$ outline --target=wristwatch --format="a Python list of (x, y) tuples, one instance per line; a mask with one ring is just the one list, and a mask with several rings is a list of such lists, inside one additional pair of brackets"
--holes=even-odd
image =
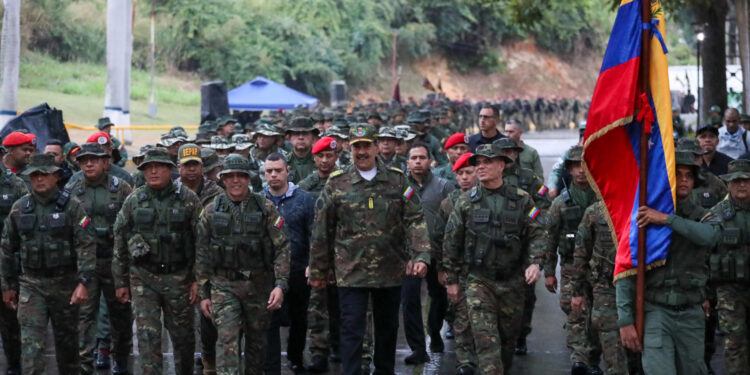
[(84, 286), (87, 286), (90, 280), (89, 279), (85, 277), (81, 277), (78, 282)]

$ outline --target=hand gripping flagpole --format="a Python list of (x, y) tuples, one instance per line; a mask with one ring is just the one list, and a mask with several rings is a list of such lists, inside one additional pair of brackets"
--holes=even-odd
[[(641, 0), (642, 25), (644, 25), (642, 32), (642, 45), (640, 65), (640, 93), (636, 100), (636, 108), (639, 110), (637, 120), (641, 121), (640, 148), (639, 206), (645, 206), (647, 201), (648, 155), (648, 145), (651, 129), (651, 123), (654, 117), (649, 98), (649, 81), (651, 29), (651, 0)], [(644, 300), (646, 261), (646, 227), (639, 227), (638, 234), (637, 272), (636, 287), (636, 309), (635, 324), (639, 339), (642, 345), (644, 334)]]

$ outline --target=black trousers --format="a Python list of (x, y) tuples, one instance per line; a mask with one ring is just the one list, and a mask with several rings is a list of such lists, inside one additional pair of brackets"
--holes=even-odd
[(438, 272), (434, 266), (429, 266), (426, 278), (429, 296), (430, 296), (430, 309), (428, 315), (428, 333), (433, 341), (441, 340), (440, 332), (447, 313), (448, 305), (448, 301), (446, 288), (439, 283), (438, 278)]
[(341, 326), (340, 353), (343, 361), (341, 375), (361, 375), (363, 338), (366, 330), (366, 319), (368, 300), (372, 295), (374, 324), (374, 362), (376, 375), (393, 375), (395, 367), (395, 357), (398, 329), (398, 313), (401, 294), (401, 286), (385, 288), (362, 288), (338, 287), (341, 316)]
[(303, 365), (303, 354), (305, 347), (307, 332), (307, 313), (310, 297), (310, 287), (307, 283), (307, 279), (304, 274), (304, 270), (300, 272), (294, 272), (290, 274), (289, 283), (289, 290), (284, 299), (284, 304), (287, 304), (290, 323), (289, 334), (287, 346), (287, 358), (292, 364)]
[[(281, 341), (280, 337), (281, 317), (281, 309), (271, 312), (271, 320), (269, 328), (267, 331), (267, 349), (266, 358), (264, 366), (264, 371), (265, 375), (281, 375)], [(253, 339), (246, 336), (244, 340)]]
[[(407, 277), (402, 288), (402, 300), (404, 329), (407, 342), (411, 350), (416, 352), (421, 351), (426, 351), (424, 329), (422, 314), (421, 291), (422, 279), (415, 277)], [(448, 304), (446, 289), (438, 283), (438, 274), (435, 268), (430, 265), (426, 278), (428, 290), (430, 297), (430, 306), (428, 316), (428, 332), (432, 340), (441, 340), (440, 333), (446, 315)]]

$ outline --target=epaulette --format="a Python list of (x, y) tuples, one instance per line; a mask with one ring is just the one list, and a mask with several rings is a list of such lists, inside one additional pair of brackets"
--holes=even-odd
[(335, 177), (343, 174), (343, 170), (340, 169), (333, 172), (329, 175), (329, 178)]
[(389, 169), (400, 173), (403, 174), (404, 174), (404, 171), (396, 167), (389, 167)]

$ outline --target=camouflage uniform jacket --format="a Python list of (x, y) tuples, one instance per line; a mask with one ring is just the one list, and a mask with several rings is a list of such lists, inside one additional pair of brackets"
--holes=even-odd
[[(135, 185), (135, 181), (132, 175), (126, 171), (121, 167), (115, 164), (110, 163), (108, 173), (110, 175), (117, 177), (132, 186)], [(84, 179), (83, 172), (79, 170), (72, 175), (66, 186), (69, 186), (79, 180)]]
[(573, 265), (573, 253), (575, 245), (575, 237), (581, 220), (583, 216), (584, 210), (597, 200), (595, 193), (590, 187), (582, 189), (573, 183), (569, 188), (563, 191), (559, 196), (555, 198), (547, 213), (550, 224), (548, 229), (549, 237), (548, 255), (543, 268), (546, 276), (555, 275), (555, 271), (558, 261), (558, 250), (561, 266), (569, 265)]
[(522, 143), (523, 151), (519, 154), (518, 158), (519, 164), (521, 168), (525, 168), (533, 171), (535, 175), (543, 179), (544, 178), (543, 169), (541, 162), (540, 157), (537, 150), (525, 143)]
[(294, 152), (290, 152), (288, 161), (289, 169), (289, 175), (288, 179), (296, 184), (314, 172), (316, 168), (312, 155), (312, 153), (308, 153), (305, 157), (299, 158)]
[[(27, 185), (25, 183), (22, 179), (14, 174), (1, 163), (0, 164), (0, 219), (4, 221), (9, 213), (14, 202), (28, 193)], [(2, 225), (0, 222), (0, 233), (2, 230)]]
[(600, 201), (586, 208), (575, 238), (575, 247), (573, 255), (573, 268), (571, 274), (571, 280), (573, 284), (573, 296), (584, 296), (589, 285), (595, 294), (610, 294), (614, 297), (615, 289), (613, 283), (613, 278), (617, 248), (604, 214), (605, 205)]
[(545, 256), (546, 234), (544, 228), (547, 224), (546, 218), (534, 204), (530, 196), (522, 190), (514, 186), (503, 184), (499, 189), (487, 189), (481, 186), (474, 187), (468, 194), (462, 194), (457, 200), (446, 224), (443, 248), (443, 265), (447, 273), (446, 284), (456, 284), (461, 273), (466, 273), (493, 278), (497, 281), (518, 277), (523, 277), (524, 267), (529, 264), (542, 264)]
[(504, 169), (503, 176), (504, 183), (515, 186), (528, 193), (531, 197), (538, 208), (542, 209), (546, 209), (550, 207), (552, 201), (548, 193), (548, 189), (544, 184), (544, 180), (541, 178), (535, 175), (533, 171), (525, 168), (520, 168), (514, 163)]
[(339, 151), (339, 156), (336, 162), (336, 168), (341, 169), (345, 168), (353, 164), (353, 158), (351, 152), (352, 151), (344, 150), (343, 149)]
[(328, 178), (321, 178), (317, 170), (304, 179), (298, 184), (299, 188), (307, 192), (312, 195), (314, 199), (317, 199), (322, 191)]
[[(439, 213), (440, 219), (443, 223), (447, 223), (450, 215), (454, 208), (455, 204), (458, 199), (464, 192), (458, 188), (449, 193), (447, 197), (440, 202)], [(442, 269), (443, 257), (443, 243), (445, 232), (445, 225), (432, 236), (439, 239), (439, 246), (433, 250), (434, 262), (438, 269)]]
[[(316, 212), (311, 244), (310, 280), (326, 280), (330, 269), (334, 266), (338, 287), (391, 287), (401, 285), (405, 275), (405, 264), (409, 261), (430, 263), (430, 243), (418, 196), (402, 172), (386, 167), (378, 162), (376, 176), (370, 181), (363, 178), (354, 166), (342, 171), (335, 171), (329, 178), (316, 204)], [(335, 265), (329, 264), (332, 258)]]
[[(207, 205), (196, 227), (196, 261), (195, 270), (200, 292), (202, 299), (210, 298), (210, 282), (215, 276), (216, 270), (224, 268), (221, 263), (223, 255), (220, 240), (224, 237), (237, 237), (236, 241), (246, 241), (259, 247), (248, 249), (248, 254), (238, 254), (259, 265), (259, 269), (243, 269), (239, 264), (236, 272), (249, 274), (260, 269), (273, 273), (276, 285), (287, 288), (290, 269), (290, 249), (289, 242), (281, 229), (284, 222), (273, 203), (261, 194), (251, 193), (239, 204), (230, 201), (226, 193), (222, 193)], [(217, 225), (217, 206), (227, 206), (229, 218), (229, 227), (226, 231), (232, 233), (222, 233), (221, 227)], [(261, 213), (258, 223), (250, 223), (246, 218), (255, 217), (256, 213)], [(260, 243), (256, 242), (255, 236), (261, 238)], [(244, 227), (238, 223), (245, 223)]]
[[(158, 237), (170, 235), (180, 238), (181, 244), (173, 249), (163, 251), (179, 252), (179, 254), (168, 254), (178, 258), (182, 258), (190, 273), (192, 273), (195, 259), (195, 227), (203, 208), (197, 195), (184, 186), (179, 186), (171, 182), (168, 186), (158, 191), (151, 188), (147, 185), (137, 188), (126, 199), (117, 216), (114, 226), (114, 256), (112, 265), (115, 288), (129, 287), (129, 271), (133, 261), (129, 247), (136, 244), (133, 240), (134, 235), (141, 234), (136, 229), (135, 222), (137, 210), (143, 208), (149, 208), (153, 210), (149, 218), (155, 227), (171, 227), (172, 223), (183, 227), (167, 233), (153, 233)], [(141, 258), (147, 258), (163, 256), (161, 249), (152, 248)], [(147, 240), (150, 246), (154, 244)]]
[[(51, 195), (45, 197), (32, 193), (25, 195), (14, 203), (8, 216), (5, 220), (0, 248), (0, 274), (3, 290), (18, 290), (18, 270), (15, 253), (21, 252), (21, 267), (25, 270), (42, 270), (71, 265), (77, 268), (77, 277), (91, 279), (94, 273), (96, 263), (95, 254), (95, 245), (90, 223), (82, 205), (75, 197), (64, 198), (67, 196), (56, 189)], [(58, 247), (47, 246), (54, 244)]]
[[(204, 176), (201, 184), (197, 191), (195, 192), (200, 200), (203, 207), (206, 207), (209, 203), (213, 202), (213, 199), (220, 194), (224, 193), (224, 189), (216, 182), (208, 179)], [(182, 185), (181, 178), (179, 178), (173, 182), (180, 187)]]
[(391, 168), (395, 168), (405, 172), (406, 168), (406, 157), (395, 153), (392, 157), (388, 159), (384, 158), (382, 155), (378, 154), (379, 161), (383, 163), (386, 167)]
[(728, 192), (728, 188), (724, 182), (711, 172), (700, 169), (696, 178), (696, 185), (691, 194), (692, 199), (706, 209), (714, 207), (717, 203), (725, 198)]

